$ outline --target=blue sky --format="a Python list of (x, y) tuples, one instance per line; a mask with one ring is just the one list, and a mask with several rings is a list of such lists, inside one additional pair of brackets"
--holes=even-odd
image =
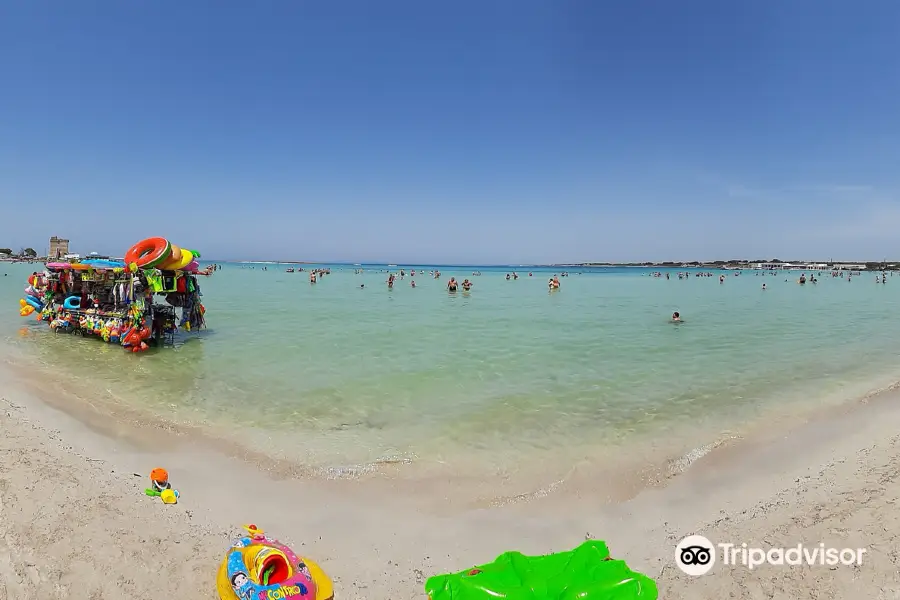
[(880, 1), (550, 1), (213, 1), (151, 2), (32, 0), (3, 3), (0, 21), (0, 246), (43, 248), (49, 235), (70, 237), (74, 251), (122, 253), (138, 239), (157, 234), (219, 258), (496, 263), (838, 256), (850, 259), (900, 257), (900, 180), (900, 1)]

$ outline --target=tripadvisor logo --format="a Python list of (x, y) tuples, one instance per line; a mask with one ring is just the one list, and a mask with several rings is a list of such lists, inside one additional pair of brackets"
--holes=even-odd
[(840, 566), (861, 565), (866, 548), (840, 548), (827, 547), (822, 543), (812, 546), (801, 544), (785, 548), (761, 548), (751, 547), (746, 544), (723, 543), (715, 544), (703, 536), (693, 535), (685, 538), (677, 544), (675, 555), (676, 565), (687, 575), (700, 576), (709, 572), (718, 561), (725, 566), (741, 566), (750, 570), (763, 565), (786, 566)]
[(676, 564), (685, 574), (693, 576), (700, 576), (709, 572), (715, 564), (716, 560), (715, 546), (705, 537), (698, 535), (692, 535), (681, 540), (676, 547)]

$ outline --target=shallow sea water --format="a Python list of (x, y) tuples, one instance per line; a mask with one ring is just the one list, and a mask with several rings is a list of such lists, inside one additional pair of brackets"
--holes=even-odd
[[(394, 290), (387, 290), (385, 266), (370, 266), (360, 275), (353, 266), (332, 265), (333, 272), (312, 286), (306, 273), (285, 273), (286, 265), (226, 265), (211, 278), (201, 278), (209, 330), (180, 338), (179, 347), (134, 355), (96, 340), (54, 334), (43, 324), (17, 316), (26, 274), (41, 266), (0, 264), (0, 336), (7, 349), (35, 363), (45, 376), (72, 382), (96, 396), (141, 409), (167, 421), (200, 426), (212, 435), (311, 467), (338, 467), (407, 460), (438, 473), (443, 469), (494, 473), (554, 464), (563, 473), (574, 461), (605, 449), (648, 443), (681, 452), (699, 447), (748, 424), (796, 409), (845, 400), (900, 379), (898, 360), (900, 277), (888, 277), (887, 285), (876, 285), (872, 273), (848, 281), (821, 274), (817, 285), (797, 285), (798, 272), (769, 275), (727, 273), (723, 285), (716, 278), (656, 279), (643, 269), (572, 269), (557, 292), (547, 291), (550, 269), (519, 270), (520, 280), (506, 281), (507, 268), (480, 268), (482, 276), (472, 277), (473, 267), (443, 267), (440, 282), (427, 275), (397, 280)], [(474, 280), (472, 293), (448, 294), (444, 283), (449, 276)], [(672, 311), (681, 311), (685, 323), (669, 323)]]

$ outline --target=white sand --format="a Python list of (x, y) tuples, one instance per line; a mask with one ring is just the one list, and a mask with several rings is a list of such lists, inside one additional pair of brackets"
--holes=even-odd
[[(662, 599), (722, 598), (900, 600), (900, 544), (900, 512), (894, 509), (900, 494), (900, 395), (892, 391), (767, 440), (761, 437), (722, 448), (695, 463), (688, 472), (621, 504), (601, 505), (605, 481), (585, 482), (524, 504), (480, 510), (442, 506), (438, 517), (430, 489), (399, 495), (387, 479), (360, 481), (312, 481), (284, 479), (185, 440), (102, 422), (105, 416), (78, 408), (78, 419), (45, 404), (3, 366), (0, 381), (0, 600), (69, 598), (77, 600), (150, 598), (215, 599), (214, 578), (220, 560), (242, 524), (252, 522), (320, 563), (335, 580), (337, 600), (422, 600), (425, 577), (489, 561), (506, 549), (538, 554), (572, 548), (588, 536), (606, 540), (615, 555), (659, 581)], [(681, 538), (694, 532), (714, 540), (772, 547), (803, 544), (869, 548), (860, 567), (762, 567), (754, 571), (719, 566), (702, 578), (685, 577), (674, 565), (674, 545)], [(166, 466), (183, 499), (174, 507), (142, 495), (150, 468)]]

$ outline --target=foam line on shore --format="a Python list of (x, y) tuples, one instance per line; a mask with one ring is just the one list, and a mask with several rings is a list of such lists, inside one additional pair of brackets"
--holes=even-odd
[[(400, 491), (372, 479), (355, 481), (286, 480), (198, 445), (134, 449), (126, 439), (108, 438), (24, 392), (6, 370), (0, 369), (4, 395), (16, 404), (0, 414), (0, 451), (10, 458), (0, 465), (0, 477), (6, 484), (2, 517), (13, 570), (18, 574), (37, 573), (37, 577), (20, 576), (21, 598), (105, 596), (136, 600), (150, 593), (193, 600), (212, 600), (215, 570), (237, 525), (252, 519), (313, 557), (336, 579), (337, 595), (348, 600), (421, 600), (424, 577), (486, 562), (507, 549), (536, 554), (574, 547), (587, 536), (605, 539), (616, 556), (659, 580), (661, 597), (671, 600), (744, 596), (747, 590), (769, 590), (777, 596), (805, 598), (824, 594), (831, 598), (878, 597), (881, 591), (900, 587), (900, 566), (892, 550), (900, 540), (900, 518), (892, 505), (900, 490), (900, 467), (897, 463), (900, 423), (900, 395), (890, 392), (831, 411), (789, 432), (771, 431), (721, 445), (662, 487), (646, 489), (628, 501), (603, 505), (589, 487), (567, 494), (555, 493), (527, 502), (475, 510), (460, 506), (445, 518), (420, 509), (436, 493), (430, 485)], [(857, 569), (721, 569), (696, 580), (682, 575), (671, 563), (675, 541), (698, 531), (715, 541), (764, 541), (776, 545), (825, 542), (845, 546), (869, 546), (870, 560)], [(143, 473), (161, 463), (167, 466), (183, 497), (177, 506), (165, 507), (142, 495)], [(591, 478), (569, 478), (567, 485), (583, 484)]]

